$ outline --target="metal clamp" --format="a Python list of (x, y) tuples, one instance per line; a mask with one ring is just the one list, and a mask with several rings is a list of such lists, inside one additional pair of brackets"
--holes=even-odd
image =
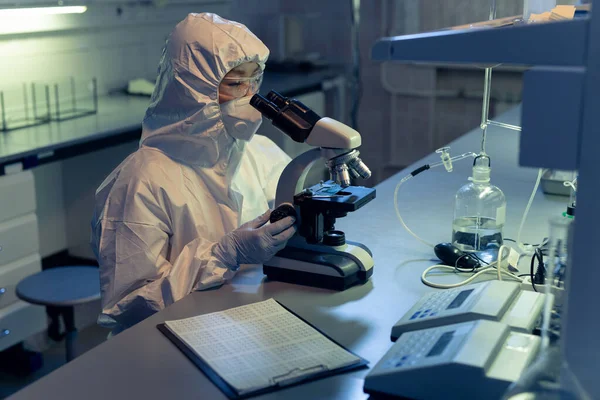
[(12, 332), (8, 329), (2, 329), (4, 330), (0, 330), (0, 339), (5, 337), (7, 336)]

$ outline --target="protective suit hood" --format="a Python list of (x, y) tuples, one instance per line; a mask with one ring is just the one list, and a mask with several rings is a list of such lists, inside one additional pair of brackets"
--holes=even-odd
[(142, 125), (143, 129), (140, 146), (157, 148), (172, 158), (193, 166), (211, 168), (219, 175), (232, 175), (239, 162), (245, 143), (232, 137), (225, 130), (218, 100), (219, 85), (224, 76), (232, 69), (246, 62), (256, 62), (263, 70), (269, 54), (268, 48), (242, 24), (224, 19), (213, 13), (191, 14), (176, 26), (167, 41), (159, 66), (158, 80)]

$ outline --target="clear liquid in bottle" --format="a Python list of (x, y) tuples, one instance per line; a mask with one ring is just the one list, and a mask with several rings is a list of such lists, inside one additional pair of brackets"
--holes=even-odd
[(503, 224), (498, 225), (495, 219), (486, 217), (460, 217), (453, 220), (452, 240), (452, 244), (461, 250), (466, 252), (470, 252), (498, 248), (502, 245), (503, 241), (502, 232)]

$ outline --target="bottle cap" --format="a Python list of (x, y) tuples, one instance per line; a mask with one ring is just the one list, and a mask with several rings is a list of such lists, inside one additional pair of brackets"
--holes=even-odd
[(475, 158), (473, 165), (473, 174), (470, 180), (476, 183), (486, 183), (490, 181), (491, 165), (491, 161), (489, 157), (484, 152)]
[(487, 166), (478, 165), (473, 167), (473, 174), (471, 180), (476, 183), (485, 183), (490, 182), (490, 180), (491, 168)]

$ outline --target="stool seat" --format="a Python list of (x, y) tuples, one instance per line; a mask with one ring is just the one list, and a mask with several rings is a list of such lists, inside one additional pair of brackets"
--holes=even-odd
[(29, 303), (48, 306), (71, 306), (94, 301), (100, 299), (99, 269), (95, 267), (85, 266), (78, 266), (61, 267), (51, 268), (25, 278), (19, 282), (16, 288), (16, 293), (19, 298)]

